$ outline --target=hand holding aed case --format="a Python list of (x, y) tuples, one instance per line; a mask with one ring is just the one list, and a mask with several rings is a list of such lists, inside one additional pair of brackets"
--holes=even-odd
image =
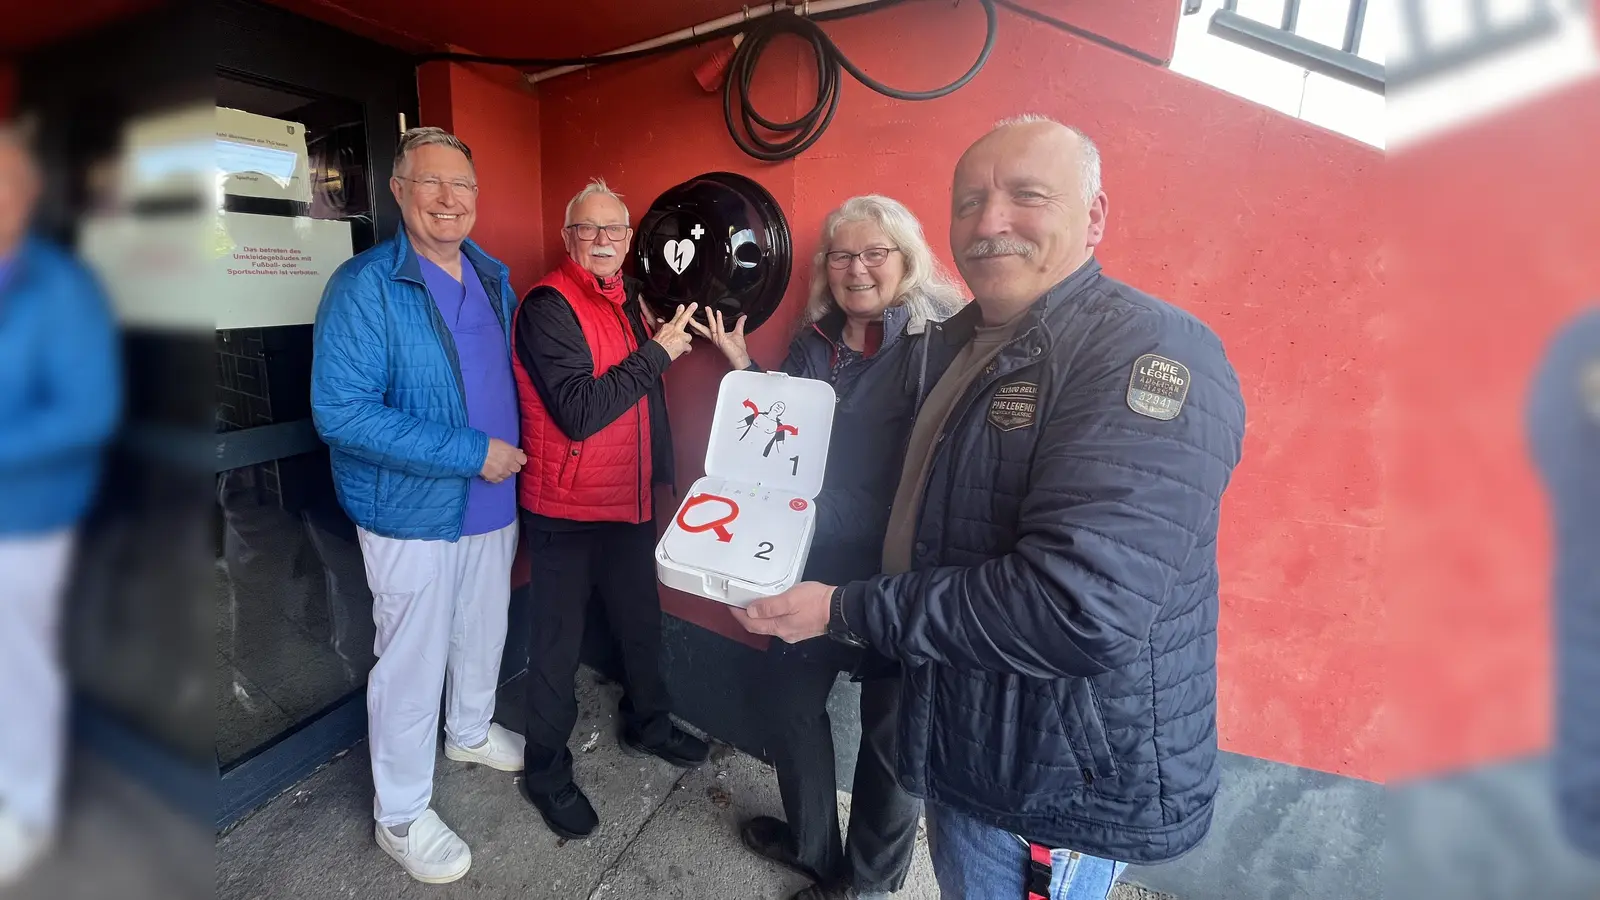
[(656, 548), (658, 578), (669, 587), (739, 607), (791, 588), (803, 573), (816, 523), (815, 503), (825, 475), (836, 397), (828, 382), (767, 372), (736, 371), (726, 374), (720, 384), (705, 465), (706, 474), (692, 485)]

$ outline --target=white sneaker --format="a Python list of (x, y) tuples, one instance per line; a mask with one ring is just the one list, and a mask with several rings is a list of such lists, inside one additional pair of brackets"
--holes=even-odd
[(471, 853), (466, 843), (441, 821), (433, 810), (429, 809), (411, 824), (406, 837), (396, 836), (383, 825), (375, 823), (376, 840), (381, 849), (399, 863), (413, 879), (424, 883), (441, 884), (453, 882), (463, 877), (472, 865)]
[(0, 811), (0, 888), (16, 883), (47, 854), (53, 842), (52, 837), (48, 832), (27, 827), (23, 823), (4, 811)]
[(521, 772), (524, 767), (525, 738), (497, 724), (491, 724), (486, 741), (481, 747), (467, 748), (456, 745), (447, 738), (445, 742), (445, 755), (449, 760), (480, 764), (505, 772)]

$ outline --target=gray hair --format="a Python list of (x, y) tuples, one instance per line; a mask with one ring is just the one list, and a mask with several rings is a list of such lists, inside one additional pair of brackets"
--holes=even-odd
[(571, 199), (567, 205), (564, 220), (564, 225), (573, 225), (573, 216), (576, 209), (584, 200), (594, 196), (608, 196), (615, 200), (624, 210), (624, 223), (631, 225), (630, 214), (626, 205), (621, 196), (610, 188), (603, 178), (596, 177), (591, 179), (586, 186)]
[(1102, 171), (1101, 156), (1097, 145), (1084, 131), (1044, 115), (1030, 113), (1002, 119), (993, 126), (990, 133), (1008, 127), (1018, 125), (1047, 123), (1065, 128), (1078, 137), (1080, 147), (1080, 180), (1084, 205), (1090, 205), (1102, 189)]
[(472, 153), (468, 146), (456, 136), (437, 127), (426, 126), (409, 129), (401, 136), (394, 159), (393, 174), (399, 176), (405, 169), (405, 163), (410, 152), (422, 146), (439, 145), (450, 147), (462, 153), (472, 165)]
[(820, 245), (814, 259), (808, 302), (802, 324), (809, 324), (824, 318), (837, 307), (828, 282), (826, 257), (837, 229), (845, 223), (866, 221), (877, 225), (902, 254), (905, 271), (893, 303), (905, 305), (910, 313), (907, 333), (920, 333), (928, 321), (941, 321), (958, 312), (964, 302), (964, 295), (931, 251), (918, 220), (902, 203), (881, 195), (864, 195), (850, 198), (828, 215), (823, 225)]

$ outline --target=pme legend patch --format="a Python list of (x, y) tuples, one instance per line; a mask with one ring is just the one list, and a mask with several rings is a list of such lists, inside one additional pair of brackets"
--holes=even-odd
[(1011, 431), (1032, 425), (1036, 421), (1038, 394), (1037, 383), (1013, 382), (999, 387), (992, 400), (986, 419), (1001, 431)]
[(1127, 404), (1134, 412), (1159, 420), (1171, 420), (1178, 416), (1186, 399), (1190, 383), (1190, 373), (1185, 365), (1156, 354), (1144, 354), (1134, 364), (1127, 396)]

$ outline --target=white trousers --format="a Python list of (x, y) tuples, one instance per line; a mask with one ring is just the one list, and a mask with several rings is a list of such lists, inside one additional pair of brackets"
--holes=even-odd
[(66, 530), (36, 537), (0, 538), (0, 804), (24, 824), (52, 831), (58, 822), (65, 747), (67, 692), (59, 645), (62, 599), (74, 542), (73, 531)]
[(380, 824), (391, 827), (415, 820), (430, 806), (441, 696), (447, 686), (445, 725), (448, 739), (461, 746), (476, 746), (486, 739), (495, 705), (497, 682), (507, 629), (511, 568), (517, 545), (518, 525), (514, 523), (493, 533), (463, 537), (458, 542), (390, 539), (359, 530), (376, 627), (375, 654), (378, 658), (368, 678), (369, 744), (375, 792), (375, 817)]

